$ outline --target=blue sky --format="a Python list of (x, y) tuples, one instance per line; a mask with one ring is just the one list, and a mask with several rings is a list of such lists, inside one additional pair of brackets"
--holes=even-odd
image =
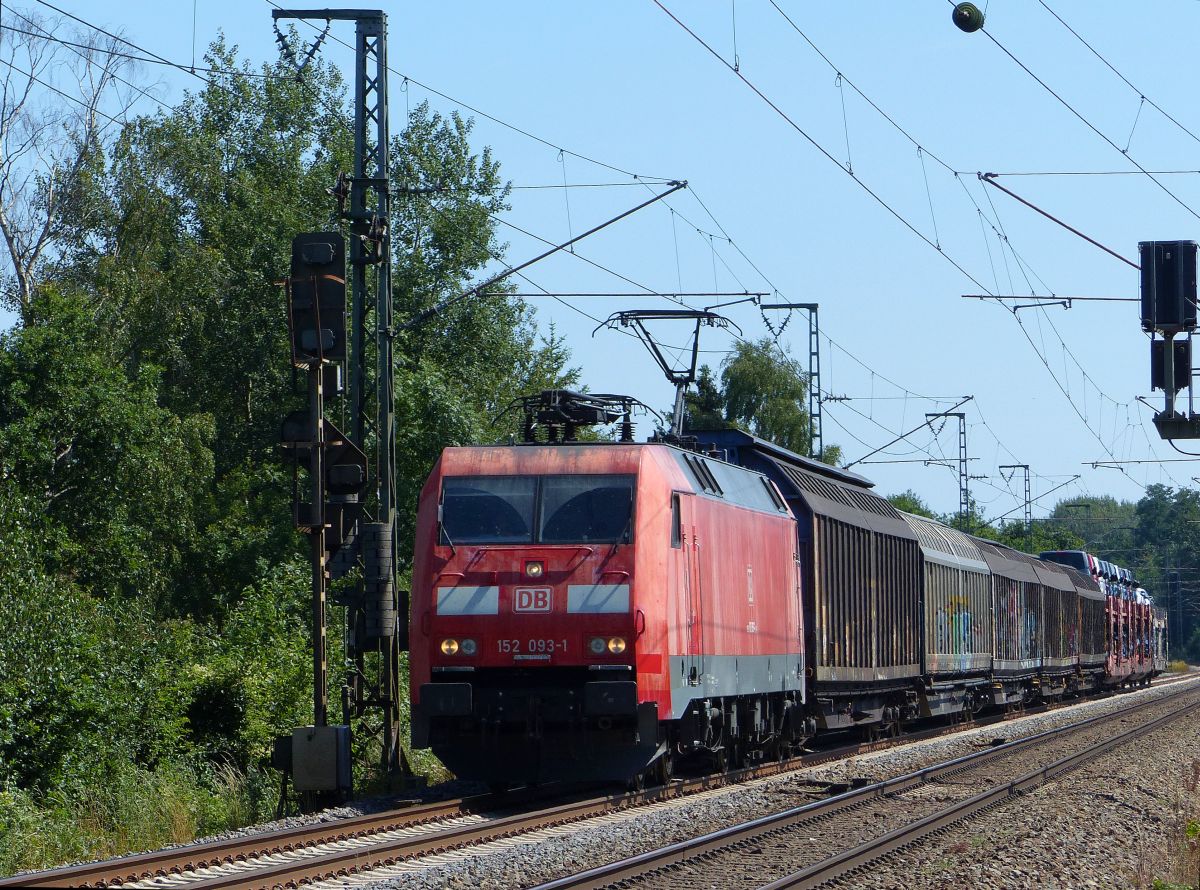
[[(1138, 396), (1149, 396), (1148, 344), (1132, 303), (1094, 302), (1013, 312), (959, 295), (982, 292), (1137, 297), (1137, 272), (979, 182), (975, 173), (1118, 171), (1134, 175), (1004, 176), (998, 181), (1136, 262), (1138, 240), (1196, 238), (1200, 220), (1200, 172), (1156, 176), (1172, 195), (1139, 172), (1200, 170), (1200, 142), (1140, 98), (1145, 95), (1193, 133), (1200, 134), (1193, 93), (1197, 63), (1190, 37), (1200, 29), (1200, 4), (1180, 0), (1153, 5), (1057, 0), (989, 3), (987, 31), (1113, 143), (1111, 147), (982, 33), (967, 35), (953, 27), (947, 2), (853, 4), (775, 0), (794, 26), (768, 1), (662, 3), (775, 104), (777, 112), (651, 0), (588, 4), (444, 2), (389, 4), (392, 128), (400, 127), (407, 106), (425, 100), (444, 114), (469, 105), (542, 141), (476, 114), (475, 144), (492, 147), (506, 177), (518, 187), (504, 220), (551, 241), (563, 240), (648, 198), (654, 187), (629, 175), (687, 180), (691, 187), (528, 271), (529, 280), (550, 291), (767, 291), (776, 299), (821, 304), (822, 386), (826, 393), (824, 436), (852, 461), (970, 393), (967, 422), (973, 492), (985, 516), (1021, 515), (1022, 480), (1007, 480), (999, 464), (1030, 463), (1035, 497), (1079, 473), (1081, 479), (1038, 502), (1039, 508), (1086, 493), (1136, 499), (1146, 484), (1192, 485), (1200, 463), (1152, 463), (1093, 469), (1090, 461), (1182, 458), (1158, 437)], [(265, 0), (102, 3), (64, 0), (55, 5), (185, 64), (221, 30), (254, 62), (274, 55), (271, 4)], [(625, 308), (667, 308), (664, 298), (536, 300), (540, 323), (565, 335), (590, 389), (631, 394), (660, 409), (671, 402), (671, 390), (639, 343), (590, 321)], [(958, 508), (957, 469), (918, 463), (859, 465), (884, 494), (914, 488), (938, 511)], [(957, 429), (921, 430), (876, 458), (904, 462), (957, 456)], [(200, 82), (171, 69), (142, 65), (136, 76), (171, 104)], [(545, 245), (502, 224), (510, 264), (534, 256)], [(780, 338), (798, 362), (807, 362), (807, 320), (797, 313)], [(727, 311), (749, 339), (768, 334), (761, 311), (746, 303)], [(729, 333), (704, 332), (705, 361), (717, 366), (733, 342)], [(1051, 8), (1136, 87), (1129, 87), (1052, 16)], [(349, 72), (350, 52), (328, 40), (322, 51)], [(685, 331), (663, 329), (664, 341), (682, 345)], [(352, 25), (334, 24), (334, 35), (351, 42)], [(614, 270), (637, 286), (586, 263), (581, 256)], [(909, 135), (881, 117), (852, 83)]]

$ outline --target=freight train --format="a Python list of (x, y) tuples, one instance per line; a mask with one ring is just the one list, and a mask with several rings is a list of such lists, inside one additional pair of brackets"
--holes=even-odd
[(446, 448), (420, 495), (411, 602), (411, 720), (413, 748), (431, 748), (454, 774), (498, 784), (553, 781), (666, 779), (682, 757), (722, 769), (792, 753), (821, 732), (853, 731), (865, 737), (896, 733), (909, 721), (938, 716), (961, 720), (986, 708), (1009, 708), (1148, 681), (1165, 668), (1165, 620), (1127, 571), (1080, 551), (1046, 553), (1041, 559), (892, 507), (862, 476), (808, 459), (736, 429), (695, 433), (692, 439), (633, 442), (627, 407), (620, 441), (578, 442), (577, 426), (614, 418), (602, 399), (556, 391), (526, 405), (525, 444)]

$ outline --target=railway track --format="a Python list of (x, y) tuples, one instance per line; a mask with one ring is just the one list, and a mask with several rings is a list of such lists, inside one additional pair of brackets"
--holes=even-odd
[[(1189, 688), (1165, 698), (1141, 703), (1126, 710), (1067, 725), (788, 810), (540, 885), (537, 890), (576, 890), (616, 886), (624, 888), (670, 886), (675, 889), (747, 886), (748, 873), (763, 890), (816, 887), (855, 874), (882, 858), (952, 824), (999, 805), (1121, 745), (1200, 708), (1200, 690)], [(1129, 726), (1114, 734), (1114, 724)]]
[(45, 887), (150, 887), (237, 888), (289, 886), (339, 877), (638, 807), (680, 798), (729, 785), (805, 768), (1049, 710), (1054, 706), (1042, 706), (1014, 714), (923, 730), (893, 739), (849, 745), (727, 773), (677, 780), (666, 786), (628, 793), (584, 797), (527, 792), (514, 795), (486, 795), (415, 806), (330, 822), (257, 833), (216, 841), (24, 875), (0, 881), (0, 886)]
[[(899, 738), (851, 745), (727, 773), (683, 779), (664, 787), (572, 801), (506, 817), (495, 813), (547, 802), (544, 794), (479, 795), (317, 824), (244, 835), (232, 838), (28, 874), (0, 881), (0, 887), (120, 887), (186, 886), (190, 888), (273, 886), (269, 881), (300, 882), (335, 876), (344, 870), (363, 870), (360, 853), (367, 847), (377, 848), (381, 856), (376, 864), (387, 864), (600, 815), (870, 752), (963, 729), (966, 724), (924, 731)], [(247, 873), (256, 861), (264, 864), (251, 881)]]

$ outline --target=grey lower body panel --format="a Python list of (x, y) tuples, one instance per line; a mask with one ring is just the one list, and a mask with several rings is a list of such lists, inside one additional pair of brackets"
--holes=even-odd
[(1031, 659), (994, 659), (993, 664), (993, 673), (997, 675), (1026, 676), (1037, 673), (1041, 666), (1041, 658), (1033, 658)]
[(855, 667), (817, 664), (815, 668), (815, 677), (817, 681), (828, 682), (871, 683), (910, 679), (920, 676), (920, 665), (914, 662), (910, 664), (892, 665), (873, 667)]
[(978, 652), (974, 653), (947, 654), (943, 653), (927, 653), (925, 657), (926, 670), (932, 675), (945, 674), (960, 674), (988, 670), (992, 663), (992, 656), (990, 652)]
[(959, 713), (972, 713), (991, 699), (990, 678), (983, 676), (959, 678), (953, 681), (936, 681), (929, 686), (920, 690), (920, 717), (936, 717)]
[(664, 719), (677, 719), (684, 714), (693, 700), (778, 693), (799, 693), (803, 699), (805, 685), (802, 653), (793, 654), (741, 656), (723, 655), (687, 656), (671, 655), (670, 663), (672, 715), (664, 715)]

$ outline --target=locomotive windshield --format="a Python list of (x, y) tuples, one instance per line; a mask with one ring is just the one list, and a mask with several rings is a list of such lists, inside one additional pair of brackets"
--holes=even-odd
[(541, 543), (627, 543), (631, 538), (632, 522), (633, 477), (605, 475), (542, 476), (540, 538)]
[(628, 543), (632, 535), (633, 475), (555, 475), (551, 476), (494, 476), (448, 477), (444, 480), (442, 505), (441, 538), (443, 544), (557, 544)]

